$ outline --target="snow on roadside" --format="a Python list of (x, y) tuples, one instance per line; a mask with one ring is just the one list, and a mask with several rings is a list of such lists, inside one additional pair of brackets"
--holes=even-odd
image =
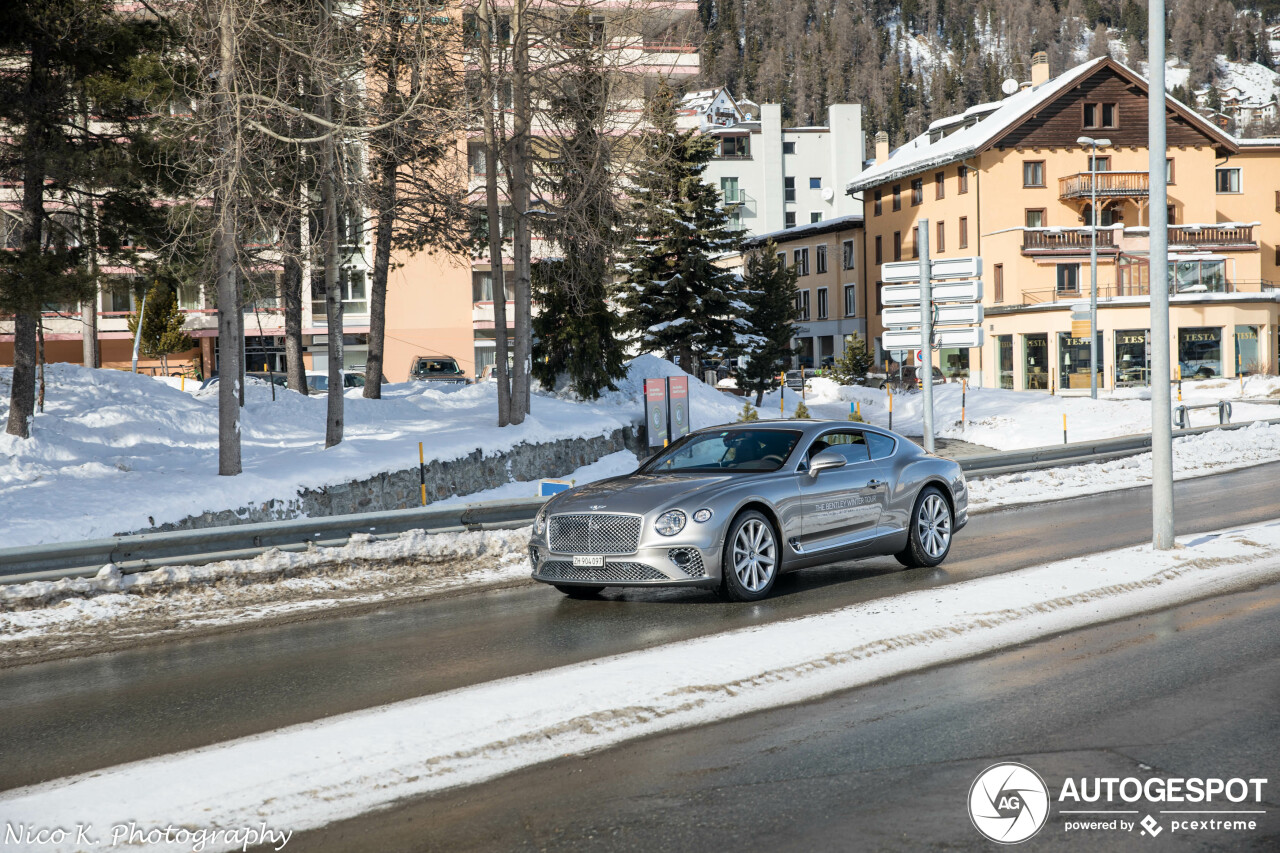
[[(479, 450), (491, 455), (521, 444), (606, 435), (641, 418), (640, 380), (646, 376), (679, 374), (673, 365), (647, 355), (634, 361), (620, 389), (593, 403), (537, 393), (524, 424), (497, 429), (495, 383), (445, 388), (412, 382), (386, 386), (382, 400), (365, 400), (357, 388), (345, 395), (345, 440), (334, 448), (324, 449), (325, 398), (294, 393), (262, 382), (248, 382), (242, 418), (243, 473), (234, 477), (217, 476), (217, 386), (200, 391), (189, 381), (184, 393), (178, 380), (62, 364), (48, 365), (46, 411), (37, 417), (29, 441), (0, 434), (0, 518), (5, 519), (1, 547), (95, 538), (172, 522), (207, 511), (228, 510), (295, 497), (300, 490), (347, 482), (418, 464), (418, 441), (424, 443), (428, 460), (451, 461)], [(708, 425), (730, 420), (739, 407), (733, 398), (690, 378), (694, 425)], [(0, 420), (7, 416), (11, 368), (0, 368)]]
[[(1109, 461), (1073, 466), (1068, 466), (969, 480), (970, 509), (979, 511), (1012, 505), (1041, 502), (1147, 485), (1152, 479), (1152, 454), (1148, 452)], [(1184, 480), (1280, 460), (1280, 426), (1256, 423), (1242, 429), (1209, 432), (1175, 439), (1173, 443), (1174, 480)]]
[[(360, 814), (403, 798), (474, 783), (569, 754), (582, 754), (653, 733), (714, 722), (769, 707), (804, 701), (878, 680), (1093, 624), (1280, 579), (1280, 521), (1182, 540), (1178, 549), (1161, 552), (1140, 546), (891, 597), (823, 613), (481, 684), (6, 792), (0, 798), (7, 821), (53, 827), (68, 816), (105, 828), (131, 820), (141, 826), (244, 827), (266, 821), (277, 829), (301, 830)], [(72, 838), (50, 850), (74, 849)]]

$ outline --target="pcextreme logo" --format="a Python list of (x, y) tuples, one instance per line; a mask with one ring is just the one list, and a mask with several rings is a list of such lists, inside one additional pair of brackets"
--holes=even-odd
[(971, 786), (968, 805), (970, 817), (976, 829), (990, 840), (1005, 844), (1020, 843), (1034, 836), (1044, 825), (1048, 817), (1050, 801), (1047, 787), (1043, 779), (1033, 769), (1018, 763), (999, 763), (988, 768), (980, 774)]
[[(1097, 777), (1065, 778), (1056, 798), (1063, 833), (1084, 834), (1122, 832), (1153, 839), (1167, 830), (1173, 835), (1250, 833), (1258, 830), (1264, 817), (1266, 778), (1169, 778), (1150, 776), (1142, 778)], [(973, 825), (986, 839), (1003, 844), (1017, 844), (1033, 837), (1047, 824), (1053, 800), (1042, 777), (1027, 765), (1007, 761), (987, 768), (971, 784), (967, 808)]]

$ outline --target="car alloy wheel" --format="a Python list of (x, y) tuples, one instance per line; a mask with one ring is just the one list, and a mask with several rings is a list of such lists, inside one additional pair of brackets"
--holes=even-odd
[(953, 525), (952, 511), (943, 494), (934, 486), (928, 486), (920, 494), (914, 507), (906, 548), (894, 555), (902, 565), (913, 568), (938, 566), (946, 558), (952, 541)]
[(756, 601), (769, 595), (776, 578), (780, 558), (776, 534), (768, 519), (758, 511), (749, 511), (738, 518), (731, 527), (725, 550), (722, 566), (722, 591), (727, 599), (739, 601)]

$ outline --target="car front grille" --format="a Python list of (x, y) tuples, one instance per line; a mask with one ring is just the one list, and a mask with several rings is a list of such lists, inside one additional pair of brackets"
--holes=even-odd
[(641, 517), (626, 515), (596, 514), (561, 514), (551, 516), (549, 520), (549, 541), (552, 552), (597, 555), (634, 553), (637, 549), (641, 525)]
[(608, 562), (602, 567), (574, 567), (571, 561), (550, 560), (542, 564), (538, 572), (540, 577), (553, 580), (569, 580), (599, 582), (603, 583), (614, 582), (661, 580), (670, 580), (658, 570), (645, 564), (628, 562)]

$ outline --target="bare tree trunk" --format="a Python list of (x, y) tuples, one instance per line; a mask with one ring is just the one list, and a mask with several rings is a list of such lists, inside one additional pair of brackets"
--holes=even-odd
[[(396, 177), (395, 170), (388, 166), (383, 171), (379, 193), (379, 209), (377, 219), (370, 299), (370, 324), (363, 396), (369, 399), (380, 399), (384, 360), (386, 296), (395, 219)], [(389, 78), (388, 84), (389, 90), (393, 82)]]
[(38, 336), (37, 343), (38, 384), (37, 405), (37, 412), (44, 413), (45, 391), (45, 362), (46, 358), (45, 347), (45, 339), (42, 316), (38, 315), (37, 324), (37, 332)]
[(236, 266), (235, 227), (231, 195), (233, 184), (231, 146), (238, 144), (232, 131), (231, 90), (235, 53), (234, 37), (235, 30), (231, 0), (224, 0), (219, 20), (220, 64), (221, 73), (216, 85), (215, 105), (220, 141), (224, 147), (221, 190), (215, 200), (217, 219), (213, 237), (218, 305), (219, 443), (219, 474), (231, 476), (241, 474), (240, 405), (239, 394), (242, 386), (241, 337), (237, 337), (237, 317), (242, 318), (238, 297)]
[[(343, 396), (343, 335), (342, 296), (339, 286), (339, 228), (337, 202), (337, 187), (338, 169), (335, 137), (330, 132), (322, 143), (321, 203), (323, 220), (321, 235), (324, 251), (326, 298), (328, 377), (325, 448), (334, 446), (342, 442), (344, 425)], [(326, 79), (320, 82), (321, 92), (320, 113), (325, 122), (333, 122), (333, 106), (330, 81)], [(330, 2), (325, 0), (326, 23), (332, 26)]]
[(246, 341), (244, 317), (244, 277), (237, 272), (235, 276), (235, 291), (233, 321), (235, 325), (235, 338), (239, 345), (237, 364), (238, 405), (243, 408), (245, 404), (247, 359), (245, 349)]
[(309, 390), (306, 382), (302, 338), (302, 293), (303, 271), (300, 259), (302, 216), (295, 210), (289, 213), (284, 230), (285, 248), (280, 286), (280, 297), (284, 314), (286, 373), (287, 387), (306, 396)]
[(503, 427), (512, 422), (511, 384), (508, 369), (508, 349), (505, 288), (500, 227), (501, 222), (497, 178), (500, 147), (498, 143), (495, 117), (497, 85), (492, 53), (492, 44), (496, 34), (492, 0), (481, 0), (479, 12), (482, 32), (479, 51), (483, 104), (482, 108), (486, 165), (486, 207), (495, 328), (495, 375), (498, 386), (498, 426)]
[(95, 294), (91, 300), (84, 301), (81, 305), (82, 339), (82, 360), (85, 367), (92, 368), (100, 368), (100, 361), (98, 345), (97, 301), (98, 295), (97, 289), (96, 260), (93, 265), (95, 271), (93, 275)]
[(515, 354), (512, 387), (511, 423), (521, 424), (530, 407), (531, 329), (531, 240), (528, 217), (530, 201), (529, 144), (531, 109), (528, 75), (529, 59), (529, 25), (528, 0), (515, 0), (513, 23), (514, 44), (513, 53), (513, 120), (510, 163), (511, 193), (514, 223), (513, 260), (515, 283)]
[[(24, 439), (30, 437), (30, 423), (34, 416), (36, 344), (40, 297), (38, 281), (36, 291), (28, 296), (34, 304), (16, 312), (14, 320), (14, 356), (9, 417), (6, 428), (7, 433)], [(32, 121), (23, 138), (22, 151), (23, 162), (22, 247), (25, 262), (34, 267), (40, 253), (44, 210), (43, 197), (47, 168), (47, 137), (51, 134), (43, 115)], [(48, 49), (43, 39), (35, 39), (31, 49), (27, 98), (33, 104), (47, 104), (52, 83), (49, 77)]]

